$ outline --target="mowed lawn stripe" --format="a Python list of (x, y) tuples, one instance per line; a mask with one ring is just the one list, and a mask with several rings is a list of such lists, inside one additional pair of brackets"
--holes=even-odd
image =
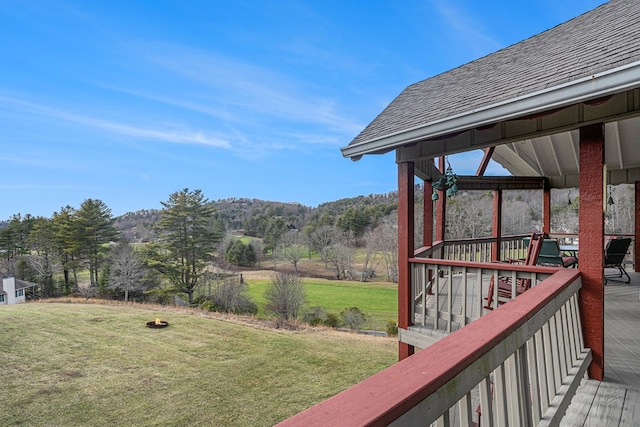
[[(333, 395), (394, 363), (397, 356), (397, 341), (392, 338), (375, 338), (328, 330), (282, 331), (260, 328), (174, 311), (160, 311), (136, 307), (70, 303), (29, 303), (0, 307), (0, 365), (4, 367), (0, 391), (5, 407), (0, 413), (0, 425), (60, 426), (185, 425), (269, 426)], [(146, 328), (145, 323), (157, 317), (169, 322), (169, 328), (159, 330)]]

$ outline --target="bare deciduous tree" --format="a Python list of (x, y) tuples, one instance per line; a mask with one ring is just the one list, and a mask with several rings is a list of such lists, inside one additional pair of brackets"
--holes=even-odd
[(469, 191), (452, 198), (447, 201), (447, 224), (446, 237), (452, 239), (485, 237), (490, 235), (491, 216), (492, 206), (492, 197), (486, 197), (483, 192), (475, 192)]
[(398, 261), (397, 257), (398, 239), (397, 217), (389, 217), (383, 221), (381, 225), (374, 230), (374, 235), (376, 236), (373, 240), (375, 249), (380, 253), (386, 270), (387, 280), (391, 282), (397, 282), (398, 278)]
[(632, 234), (634, 231), (634, 219), (635, 211), (634, 188), (632, 185), (623, 184), (625, 185), (611, 186), (607, 187), (607, 204), (605, 226), (605, 232), (610, 233), (625, 233)]
[(365, 247), (365, 254), (362, 267), (362, 271), (360, 273), (360, 281), (364, 282), (371, 278), (373, 278), (375, 274), (375, 270), (380, 262), (381, 256), (377, 249), (376, 242), (378, 235), (375, 231), (367, 231), (364, 236), (366, 244)]
[(322, 226), (318, 231), (314, 238), (316, 247), (317, 247), (326, 266), (331, 265), (336, 273), (336, 278), (340, 279), (351, 275), (351, 269), (355, 254), (355, 250), (350, 244), (352, 237), (352, 233), (343, 231), (335, 226)]
[(296, 230), (289, 230), (283, 234), (280, 243), (280, 251), (283, 257), (293, 265), (296, 273), (298, 273), (298, 263), (305, 255), (306, 250), (304, 240), (304, 235)]
[(278, 272), (265, 292), (265, 310), (276, 315), (277, 326), (280, 327), (291, 321), (296, 320), (299, 313), (306, 301), (306, 293), (302, 282), (298, 276), (294, 274), (285, 272)]
[(354, 248), (345, 243), (338, 242), (331, 245), (327, 250), (328, 262), (335, 268), (337, 280), (352, 275), (350, 274), (355, 253)]
[(121, 242), (112, 248), (108, 284), (108, 288), (114, 290), (124, 291), (124, 300), (128, 301), (130, 291), (137, 290), (141, 290), (145, 288), (145, 268), (137, 253), (134, 250), (133, 246), (127, 242)]
[(329, 256), (329, 249), (333, 243), (337, 240), (339, 231), (336, 226), (326, 225), (322, 225), (310, 235), (312, 248), (319, 254), (320, 258), (325, 264), (325, 269), (328, 268)]

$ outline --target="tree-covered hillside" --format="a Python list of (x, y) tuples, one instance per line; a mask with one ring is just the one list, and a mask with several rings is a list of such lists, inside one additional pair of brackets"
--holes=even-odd
[[(359, 234), (366, 228), (375, 228), (383, 218), (393, 214), (397, 207), (397, 192), (383, 194), (354, 197), (323, 203), (314, 208), (299, 204), (244, 198), (221, 199), (211, 202), (215, 219), (221, 222), (227, 231), (240, 231), (250, 236), (263, 238), (276, 221), (288, 229), (314, 230), (323, 225), (338, 225)], [(490, 232), (492, 202), (491, 192), (462, 192), (447, 201), (448, 231), (449, 238), (476, 237), (487, 236)], [(541, 191), (505, 191), (503, 197), (503, 235), (527, 232), (541, 228)], [(630, 233), (633, 227), (634, 203), (632, 187), (627, 184), (608, 188), (613, 203), (607, 211), (607, 232)], [(155, 240), (154, 224), (160, 219), (160, 210), (146, 209), (124, 214), (114, 219), (114, 227), (131, 241), (144, 243)], [(577, 232), (578, 189), (552, 190), (552, 230), (556, 232)], [(22, 216), (16, 213), (16, 216), (0, 222), (0, 229), (7, 227), (17, 219), (23, 220), (33, 218), (28, 214)], [(421, 206), (423, 193), (421, 186), (416, 186), (416, 203)]]
[[(339, 220), (345, 228), (352, 227), (358, 229), (357, 221), (367, 227), (377, 224), (380, 219), (394, 212), (397, 207), (397, 193), (389, 193), (384, 195), (361, 196), (324, 203), (315, 208), (304, 206), (298, 203), (289, 203), (243, 198), (221, 199), (210, 203), (214, 211), (214, 218), (222, 223), (227, 231), (239, 230), (248, 236), (264, 238), (275, 222), (281, 222), (285, 228), (302, 230), (309, 224), (316, 226), (321, 223), (334, 225)], [(114, 226), (130, 240), (136, 242), (150, 242), (156, 237), (152, 226), (160, 219), (160, 210), (151, 209), (127, 213), (115, 218)]]
[[(209, 270), (234, 271), (238, 268), (290, 268), (297, 272), (303, 260), (314, 261), (312, 276), (367, 280), (376, 276), (392, 283), (397, 280), (397, 193), (362, 196), (325, 203), (313, 208), (299, 204), (236, 198), (210, 201), (198, 190), (191, 192), (185, 189), (173, 194), (162, 210), (142, 210), (113, 218), (109, 207), (99, 200), (88, 199), (78, 207), (66, 206), (48, 218), (16, 214), (0, 225), (0, 271), (40, 284), (43, 296), (67, 294), (75, 289), (104, 294), (142, 292), (146, 289), (155, 288), (162, 278), (193, 299), (193, 290), (211, 278)], [(436, 206), (446, 202), (447, 216), (445, 239), (489, 237), (492, 233), (493, 195), (491, 191), (461, 191), (453, 197), (436, 201)], [(502, 235), (524, 234), (542, 230), (542, 191), (503, 191)], [(628, 234), (634, 231), (635, 206), (633, 185), (607, 187), (605, 232), (609, 234)], [(579, 194), (576, 189), (552, 190), (551, 233), (578, 233)], [(421, 186), (415, 186), (415, 247), (422, 245), (422, 216), (425, 191)], [(130, 282), (130, 276), (139, 278), (135, 287), (122, 289), (122, 283)], [(116, 251), (117, 243), (136, 244), (135, 252), (126, 247)]]

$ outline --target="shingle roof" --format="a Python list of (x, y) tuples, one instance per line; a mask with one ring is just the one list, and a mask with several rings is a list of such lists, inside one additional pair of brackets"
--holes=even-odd
[[(18, 279), (14, 279), (15, 281), (15, 290), (24, 289), (34, 287), (39, 285), (36, 283), (26, 281)], [(6, 294), (6, 293), (3, 289), (1, 281), (0, 283), (0, 294)], [(2, 273), (0, 273), (0, 277), (5, 277), (6, 275)]]
[(602, 72), (640, 61), (640, 0), (612, 0), (599, 7), (567, 22), (509, 47), (449, 71), (409, 86), (349, 144), (353, 145), (380, 138), (413, 128), (541, 91)]
[(16, 290), (29, 288), (34, 287), (39, 285), (36, 283), (26, 281), (17, 279), (15, 281), (15, 288)]

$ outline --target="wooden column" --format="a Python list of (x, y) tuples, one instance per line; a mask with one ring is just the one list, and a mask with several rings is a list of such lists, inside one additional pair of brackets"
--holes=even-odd
[(604, 376), (604, 279), (603, 275), (604, 261), (604, 173), (603, 169), (604, 161), (604, 124), (595, 124), (580, 128), (580, 151), (579, 164), (580, 168), (579, 187), (580, 200), (579, 215), (579, 266), (582, 277), (582, 287), (579, 298), (579, 303), (585, 342), (585, 346), (592, 349), (593, 360), (589, 368), (589, 376), (594, 379), (602, 381)]
[[(435, 241), (443, 241), (445, 238), (446, 216), (446, 192), (441, 190), (436, 190), (439, 197), (438, 201), (436, 203), (436, 224)], [(444, 174), (445, 172), (445, 156), (440, 156), (438, 166), (440, 172)]]
[(542, 211), (543, 223), (542, 232), (548, 234), (551, 232), (551, 190), (549, 185), (546, 182), (543, 189), (543, 201), (542, 205), (543, 213)]
[[(433, 203), (432, 196), (432, 187), (431, 185), (432, 181), (425, 181), (423, 200), (424, 198), (423, 209), (423, 228), (422, 245), (425, 247), (432, 246), (434, 238), (433, 234), (434, 230)], [(428, 275), (427, 280), (432, 281), (432, 270), (428, 270)], [(430, 287), (427, 295), (432, 295), (433, 293)]]
[(432, 190), (431, 181), (424, 181), (424, 192), (423, 197), (424, 201), (423, 206), (423, 227), (422, 246), (432, 246), (433, 242), (433, 209)]
[[(405, 329), (413, 323), (411, 316), (412, 309), (411, 284), (411, 271), (409, 259), (414, 253), (414, 164), (410, 162), (398, 163), (398, 279), (398, 324), (399, 328)], [(403, 360), (414, 353), (414, 346), (399, 341), (399, 360)]]
[(493, 262), (500, 261), (501, 257), (501, 246), (502, 224), (502, 189), (493, 190), (493, 201), (492, 224), (492, 236), (497, 240), (492, 244), (491, 259)]
[(634, 203), (635, 209), (634, 208), (635, 213), (634, 217), (635, 221), (634, 240), (634, 264), (636, 272), (640, 272), (640, 181), (635, 181), (635, 199)]

